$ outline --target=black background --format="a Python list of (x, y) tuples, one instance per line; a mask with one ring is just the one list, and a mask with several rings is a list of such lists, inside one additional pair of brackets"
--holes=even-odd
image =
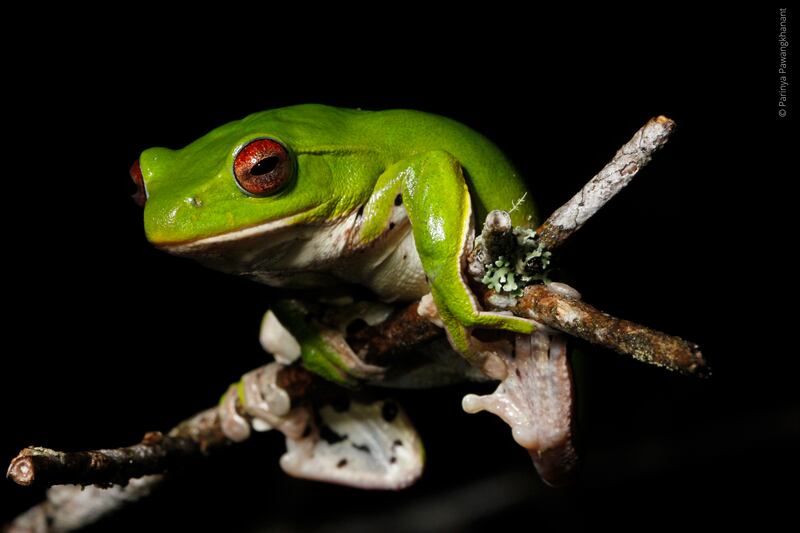
[[(777, 9), (753, 12), (497, 13), (468, 22), (428, 20), (420, 14), (391, 28), (382, 22), (323, 23), (324, 32), (292, 18), (231, 15), (232, 22), (247, 26), (247, 43), (210, 30), (176, 40), (173, 25), (145, 20), (129, 30), (110, 25), (98, 32), (67, 25), (54, 33), (38, 27), (37, 47), (15, 43), (6, 70), (4, 237), (4, 353), (2, 368), (3, 461), (30, 443), (68, 450), (120, 446), (137, 442), (146, 430), (166, 430), (181, 419), (216, 402), (229, 383), (266, 360), (257, 340), (259, 322), (272, 291), (153, 250), (144, 239), (127, 172), (140, 151), (151, 146), (181, 147), (216, 126), (258, 110), (306, 102), (370, 109), (413, 108), (450, 116), (484, 133), (507, 151), (527, 177), (543, 213), (549, 213), (579, 189), (649, 117), (662, 113), (676, 120), (680, 130), (646, 170), (564, 247), (560, 258), (587, 301), (611, 313), (699, 342), (712, 366), (713, 378), (703, 381), (677, 376), (602, 350), (588, 352), (586, 381), (581, 384), (583, 477), (574, 488), (548, 490), (538, 481), (528, 458), (495, 417), (463, 414), (459, 400), (471, 387), (397, 394), (427, 443), (426, 475), (416, 486), (401, 493), (370, 493), (287, 478), (277, 464), (284, 445), (276, 434), (263, 435), (176, 477), (156, 495), (93, 529), (119, 531), (158, 527), (301, 531), (484, 530), (520, 523), (527, 529), (610, 527), (628, 529), (781, 523), (797, 499), (800, 404), (796, 393), (797, 367), (786, 255), (796, 239), (783, 235), (793, 212), (784, 206), (796, 168), (788, 137), (794, 118), (777, 119)], [(0, 483), (0, 522), (42, 499), (44, 491)]]

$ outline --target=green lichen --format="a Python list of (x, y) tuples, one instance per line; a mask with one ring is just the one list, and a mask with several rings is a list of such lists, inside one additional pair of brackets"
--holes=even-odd
[(504, 256), (500, 256), (497, 260), (485, 266), (485, 274), (482, 280), (483, 283), (496, 292), (511, 292), (517, 290), (518, 287), (515, 281), (515, 272), (511, 269), (511, 264)]
[(537, 262), (542, 271), (546, 270), (550, 263), (551, 252), (545, 251), (542, 245), (539, 243), (536, 249), (526, 253), (524, 260), (526, 265), (536, 264)]
[[(521, 296), (524, 288), (533, 284), (547, 281), (547, 270), (551, 261), (551, 252), (545, 250), (537, 238), (535, 230), (517, 227), (513, 229), (515, 245), (508, 255), (501, 255), (493, 261), (484, 264), (484, 275), (481, 281), (489, 288), (500, 294), (516, 298)], [(476, 246), (482, 245), (482, 240), (476, 239)]]

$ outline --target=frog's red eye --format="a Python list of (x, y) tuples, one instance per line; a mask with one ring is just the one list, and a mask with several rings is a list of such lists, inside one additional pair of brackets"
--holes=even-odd
[(274, 140), (266, 138), (260, 138), (252, 141), (240, 149), (235, 158), (233, 168), (235, 179), (240, 188), (247, 193), (254, 196), (266, 196), (276, 193), (291, 180), (293, 172), (293, 164), (287, 149), (280, 143)]
[(147, 199), (147, 194), (140, 166), (139, 160), (137, 159), (130, 168), (130, 175), (137, 188), (137, 192), (132, 196), (135, 203), (141, 207), (144, 206)]

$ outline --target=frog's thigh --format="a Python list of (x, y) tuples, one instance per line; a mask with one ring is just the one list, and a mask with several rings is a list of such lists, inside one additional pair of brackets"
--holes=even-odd
[(507, 330), (521, 333), (531, 333), (534, 328), (532, 321), (517, 317), (481, 311), (465, 279), (463, 269), (467, 247), (467, 240), (471, 234), (472, 215), (471, 200), (460, 163), (448, 152), (432, 151), (415, 156), (405, 163), (401, 188), (404, 202), (411, 222), (414, 239), (436, 303), (455, 347), (465, 351), (470, 340), (467, 328), (476, 327)]

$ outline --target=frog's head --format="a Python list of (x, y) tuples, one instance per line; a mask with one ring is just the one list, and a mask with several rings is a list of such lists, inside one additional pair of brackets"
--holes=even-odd
[[(289, 240), (288, 234), (336, 219), (357, 209), (370, 194), (366, 183), (374, 180), (375, 173), (348, 132), (347, 111), (316, 105), (304, 105), (258, 113), (216, 129), (180, 150), (154, 148), (144, 151), (130, 173), (140, 190), (135, 197), (144, 207), (146, 237), (155, 245), (172, 253), (213, 260), (223, 270), (245, 270), (264, 257), (270, 245)], [(340, 156), (346, 151), (350, 159), (344, 165)]]

